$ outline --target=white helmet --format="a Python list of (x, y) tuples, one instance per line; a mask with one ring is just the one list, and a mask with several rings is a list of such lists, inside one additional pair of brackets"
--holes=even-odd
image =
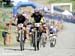
[(50, 28), (55, 28), (52, 26), (50, 26)]
[(33, 10), (35, 11), (33, 12), (39, 12), (39, 9), (37, 8)]

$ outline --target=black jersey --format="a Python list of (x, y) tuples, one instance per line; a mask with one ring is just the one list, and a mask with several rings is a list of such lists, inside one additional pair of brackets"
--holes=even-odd
[(35, 22), (38, 23), (40, 22), (42, 17), (44, 17), (40, 14), (37, 15), (34, 13), (30, 16), (33, 17)]
[(16, 17), (18, 18), (17, 23), (18, 24), (22, 23), (23, 24), (26, 20), (26, 18), (25, 17), (21, 15), (21, 16)]
[(17, 24), (24, 23), (25, 21), (25, 19), (18, 19)]

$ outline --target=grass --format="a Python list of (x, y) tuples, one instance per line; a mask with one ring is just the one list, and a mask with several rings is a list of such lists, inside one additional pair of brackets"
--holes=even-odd
[(13, 11), (13, 7), (7, 8), (2, 8), (1, 6), (0, 11), (0, 17), (3, 18), (10, 18), (11, 16), (11, 12)]
[(1, 33), (2, 35), (2, 32), (0, 31), (0, 41), (2, 37)]
[(2, 40), (2, 32), (4, 29), (4, 27), (1, 23), (0, 28), (0, 40)]
[(2, 40), (2, 31), (0, 31), (0, 40)]

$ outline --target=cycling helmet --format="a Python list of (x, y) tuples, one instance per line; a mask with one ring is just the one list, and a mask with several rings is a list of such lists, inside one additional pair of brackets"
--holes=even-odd
[(52, 26), (50, 26), (50, 28), (55, 28)]
[(39, 12), (39, 9), (37, 8), (33, 10), (35, 11), (33, 12)]

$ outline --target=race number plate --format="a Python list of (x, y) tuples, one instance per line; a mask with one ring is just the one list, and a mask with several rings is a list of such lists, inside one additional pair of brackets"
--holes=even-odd
[(35, 23), (35, 26), (38, 27), (42, 24), (40, 23)]
[(23, 24), (18, 24), (18, 27), (23, 27)]

